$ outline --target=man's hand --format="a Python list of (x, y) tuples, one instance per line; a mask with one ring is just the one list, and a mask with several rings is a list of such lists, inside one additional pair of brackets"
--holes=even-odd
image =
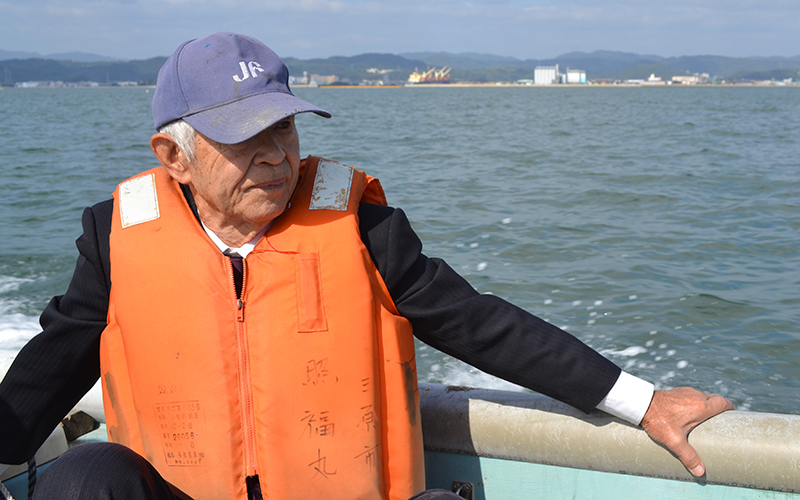
[(703, 393), (687, 386), (664, 391), (655, 391), (650, 405), (641, 422), (642, 427), (653, 440), (663, 445), (673, 453), (693, 475), (699, 477), (705, 475), (705, 468), (698, 454), (688, 442), (688, 434), (702, 422), (724, 411), (734, 409), (733, 404), (723, 397), (717, 395)]

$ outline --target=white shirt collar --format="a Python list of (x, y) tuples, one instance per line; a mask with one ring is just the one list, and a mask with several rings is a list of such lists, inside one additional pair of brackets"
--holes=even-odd
[(237, 248), (231, 247), (224, 243), (214, 232), (209, 229), (200, 221), (203, 228), (210, 238), (223, 254), (237, 256), (245, 258), (254, 248), (260, 239), (263, 238), (268, 229), (272, 224), (272, 222), (263, 228), (252, 240)]

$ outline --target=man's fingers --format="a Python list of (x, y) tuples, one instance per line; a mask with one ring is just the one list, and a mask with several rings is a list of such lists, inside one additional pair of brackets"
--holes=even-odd
[(694, 476), (699, 477), (705, 475), (705, 470), (704, 465), (695, 449), (691, 446), (684, 437), (683, 443), (679, 445), (671, 450), (678, 458), (682, 463)]
[(655, 441), (663, 445), (695, 476), (700, 476), (704, 475), (705, 471), (704, 465), (697, 452), (688, 441), (688, 434), (698, 424), (692, 423), (688, 423), (682, 426), (676, 426), (668, 419), (660, 419), (655, 422), (650, 422), (645, 425), (645, 429), (650, 437)]
[(733, 409), (733, 404), (725, 398), (714, 394), (706, 394), (691, 388), (682, 387), (666, 391), (656, 391), (650, 406), (641, 424), (651, 438), (667, 447), (695, 477), (705, 475), (705, 468), (697, 452), (688, 442), (688, 435), (695, 427), (707, 419), (724, 411)]
[(732, 402), (725, 398), (716, 394), (712, 394), (708, 402), (711, 410), (714, 414), (717, 414), (729, 410), (733, 410), (734, 406)]

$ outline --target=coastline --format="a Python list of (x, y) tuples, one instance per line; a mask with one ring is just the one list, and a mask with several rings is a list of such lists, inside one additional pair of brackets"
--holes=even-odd
[[(553, 84), (543, 85), (508, 82), (457, 82), (446, 84), (401, 84), (379, 85), (325, 85), (291, 84), (292, 89), (298, 88), (311, 89), (315, 88), (326, 89), (391, 89), (414, 88), (528, 88), (539, 89), (612, 88), (680, 88), (684, 89), (697, 88), (795, 88), (800, 89), (800, 81), (787, 84), (779, 82), (767, 83), (729, 83), (687, 84), (592, 83), (582, 84)], [(107, 89), (111, 88), (126, 89), (144, 89), (148, 92), (155, 89), (155, 85), (100, 85), (66, 84), (62, 82), (39, 82), (39, 85), (21, 86), (0, 86), (0, 90), (13, 89), (62, 89), (66, 88), (95, 89)]]
[(685, 89), (694, 88), (800, 88), (800, 84), (738, 84), (734, 83), (714, 84), (670, 85), (663, 84), (659, 85), (646, 84), (610, 83), (578, 84), (558, 84), (542, 85), (499, 82), (487, 83), (471, 82), (464, 83), (436, 84), (388, 85), (311, 85), (295, 84), (290, 87), (295, 88), (344, 89), (387, 89), (410, 88), (534, 88), (538, 89), (555, 88), (563, 89), (586, 88), (681, 88)]

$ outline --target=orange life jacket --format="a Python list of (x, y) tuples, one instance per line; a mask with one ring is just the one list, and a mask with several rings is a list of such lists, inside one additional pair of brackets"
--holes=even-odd
[(222, 254), (201, 228), (177, 185), (161, 167), (124, 181), (116, 191), (110, 240), (112, 282), (107, 327), (101, 338), (101, 369), (109, 440), (126, 445), (148, 459), (168, 481), (196, 499), (246, 499), (245, 477), (258, 475), (265, 499), (380, 499), (403, 500), (424, 489), (424, 468), (413, 340), (409, 321), (399, 316), (384, 283), (360, 237), (357, 214), (359, 201), (386, 204), (379, 181), (342, 164), (310, 157), (302, 161), (299, 183), (290, 205), (244, 261), (244, 282), (240, 301), (236, 296), (230, 259)]

